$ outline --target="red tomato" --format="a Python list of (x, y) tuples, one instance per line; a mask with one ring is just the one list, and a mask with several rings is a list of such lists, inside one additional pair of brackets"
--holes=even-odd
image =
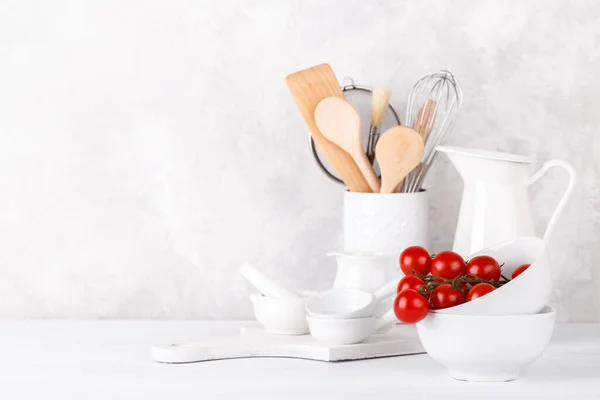
[(479, 283), (475, 285), (469, 290), (469, 291), (467, 295), (466, 300), (468, 302), (483, 296), (495, 290), (494, 286), (488, 283)]
[(418, 246), (412, 246), (405, 249), (400, 255), (399, 260), (400, 268), (405, 275), (426, 275), (430, 272), (431, 258), (430, 254), (425, 248)]
[(402, 322), (412, 324), (420, 321), (427, 316), (429, 309), (428, 300), (413, 289), (406, 289), (397, 295), (394, 301), (393, 309), (396, 317)]
[(459, 305), (465, 302), (465, 296), (462, 291), (452, 287), (452, 284), (446, 283), (438, 286), (433, 290), (430, 299), (432, 307), (434, 310), (447, 308)]
[(487, 280), (499, 281), (501, 274), (501, 268), (499, 263), (492, 257), (485, 255), (481, 255), (475, 257), (468, 261), (466, 268), (466, 274), (474, 275), (482, 279)]
[(465, 272), (465, 260), (458, 254), (451, 251), (442, 251), (434, 257), (431, 263), (431, 274), (434, 276), (438, 276), (447, 279), (453, 279)]
[(413, 275), (405, 275), (399, 282), (397, 288), (397, 293), (401, 293), (403, 291), (407, 289), (413, 289), (419, 292), (419, 288), (423, 285), (425, 285), (425, 282), (417, 276)]
[(472, 284), (470, 284), (462, 282), (457, 284), (458, 288), (466, 295), (469, 291), (471, 287)]
[(523, 264), (515, 269), (512, 274), (512, 279), (514, 279), (527, 269), (531, 264)]

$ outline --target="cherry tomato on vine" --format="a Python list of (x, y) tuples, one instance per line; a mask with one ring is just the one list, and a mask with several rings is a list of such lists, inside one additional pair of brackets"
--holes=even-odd
[(405, 249), (400, 255), (399, 260), (400, 268), (405, 275), (427, 275), (430, 271), (431, 261), (431, 256), (425, 248), (418, 246), (412, 246)]
[(453, 279), (465, 272), (465, 261), (460, 255), (452, 251), (442, 251), (435, 256), (431, 262), (431, 274), (434, 276), (438, 276), (447, 279)]
[(405, 275), (399, 282), (397, 288), (397, 293), (401, 293), (403, 291), (407, 289), (411, 289), (415, 290), (419, 293), (419, 288), (426, 284), (423, 280), (417, 276), (413, 275)]
[(412, 324), (420, 321), (427, 316), (429, 309), (429, 305), (426, 298), (413, 289), (406, 289), (397, 295), (394, 301), (393, 310), (396, 317), (402, 322)]
[(465, 302), (465, 296), (462, 291), (452, 287), (452, 285), (448, 283), (445, 283), (438, 286), (432, 291), (430, 299), (431, 304), (433, 309), (435, 310), (447, 308), (462, 304)]
[(487, 294), (495, 290), (494, 286), (488, 283), (478, 283), (471, 288), (468, 293), (466, 299), (467, 302), (474, 300)]
[(501, 268), (499, 263), (492, 257), (485, 255), (481, 255), (474, 257), (468, 261), (466, 268), (466, 274), (473, 275), (485, 280), (490, 280), (499, 281), (501, 276)]
[(461, 282), (462, 283), (458, 283), (457, 286), (465, 295), (468, 293), (472, 286), (471, 286), (472, 284)]
[(515, 269), (512, 274), (512, 279), (514, 279), (518, 276), (528, 268), (529, 268), (530, 264), (523, 264)]

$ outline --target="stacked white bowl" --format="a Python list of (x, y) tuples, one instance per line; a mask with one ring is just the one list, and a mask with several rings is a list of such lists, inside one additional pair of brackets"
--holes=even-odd
[(396, 322), (396, 318), (391, 308), (381, 316), (377, 316), (377, 310), (387, 303), (387, 299), (395, 293), (397, 280), (393, 279), (373, 293), (364, 290), (348, 288), (335, 288), (320, 293), (308, 299), (306, 305), (307, 319), (311, 335), (317, 340), (337, 345), (343, 345), (360, 343), (372, 334)]
[(547, 306), (553, 288), (551, 272), (544, 241), (534, 237), (526, 237), (492, 246), (471, 256), (484, 254), (494, 257), (502, 266), (503, 275), (510, 276), (519, 265), (532, 264), (515, 279), (486, 295), (469, 302), (442, 310), (431, 311), (425, 319), (417, 324), (418, 333), (423, 346), (430, 356), (445, 366), (454, 379), (485, 382), (498, 381), (516, 380), (522, 369), (539, 358), (549, 344), (555, 321), (555, 310)]

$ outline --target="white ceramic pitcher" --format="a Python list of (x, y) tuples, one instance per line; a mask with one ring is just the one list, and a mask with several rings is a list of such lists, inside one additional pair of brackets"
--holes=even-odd
[(445, 146), (439, 146), (436, 150), (446, 153), (464, 181), (463, 195), (454, 242), (453, 250), (465, 256), (497, 243), (525, 236), (536, 236), (530, 208), (528, 193), (528, 186), (535, 182), (548, 170), (553, 167), (562, 167), (568, 172), (570, 180), (568, 186), (550, 219), (544, 237), (545, 241), (551, 236), (557, 221), (572, 193), (576, 182), (576, 175), (572, 166), (566, 162), (558, 160), (551, 160), (544, 163), (535, 173), (531, 174), (531, 166), (537, 162), (528, 157), (505, 153), (475, 149)]

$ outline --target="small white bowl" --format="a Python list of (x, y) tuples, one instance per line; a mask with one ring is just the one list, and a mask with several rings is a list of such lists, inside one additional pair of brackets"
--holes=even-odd
[(516, 268), (523, 264), (532, 264), (529, 268), (513, 280), (499, 288), (475, 300), (452, 307), (434, 311), (439, 314), (470, 315), (529, 315), (539, 313), (546, 305), (551, 297), (553, 286), (551, 267), (546, 252), (544, 240), (536, 237), (522, 237), (514, 240), (500, 243), (480, 251), (468, 258), (483, 254), (493, 256), (502, 265), (502, 274), (509, 279)]
[(337, 319), (327, 318), (321, 318), (306, 316), (310, 330), (311, 335), (317, 340), (336, 345), (346, 345), (359, 343), (363, 341), (378, 330), (392, 322), (397, 320), (392, 310), (390, 310), (384, 315), (378, 318), (374, 316), (363, 318)]
[(340, 288), (335, 288), (317, 294), (308, 299), (306, 303), (306, 311), (308, 316), (319, 318), (348, 319), (349, 318), (364, 318), (373, 316), (375, 308), (378, 304), (374, 295), (365, 291), (356, 289)]
[(306, 317), (309, 326), (311, 335), (317, 340), (336, 345), (346, 345), (360, 343), (373, 333), (376, 318), (374, 316), (363, 318), (341, 319), (317, 318), (308, 316)]
[(315, 292), (299, 292), (300, 298), (279, 298), (267, 297), (261, 294), (253, 294), (250, 296), (253, 306), (254, 313), (257, 320), (264, 328), (267, 333), (279, 335), (301, 335), (309, 333), (309, 329), (306, 319), (305, 305), (308, 298), (312, 296)]
[(517, 379), (521, 370), (539, 358), (547, 347), (551, 338), (555, 321), (555, 310), (547, 306), (541, 313), (532, 315), (506, 315), (484, 316), (450, 315), (431, 313), (422, 321), (416, 324), (419, 337), (423, 346), (429, 355), (448, 369), (451, 377), (460, 380), (480, 382), (488, 382), (509, 381)]

